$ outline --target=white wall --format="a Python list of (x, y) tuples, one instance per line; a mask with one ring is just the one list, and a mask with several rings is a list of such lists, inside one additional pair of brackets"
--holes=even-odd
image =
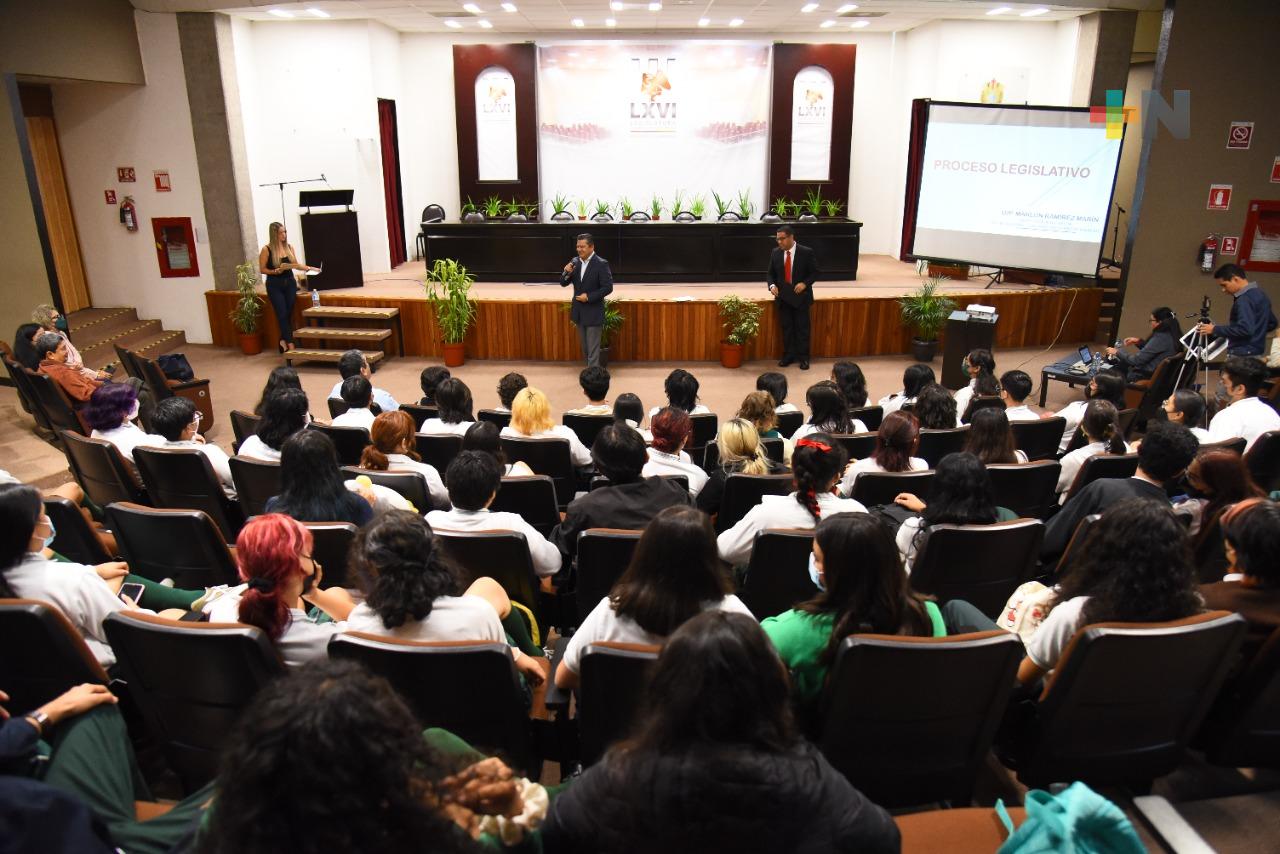
[[(204, 292), (214, 287), (208, 242), (196, 243), (199, 277), (161, 279), (150, 224), (153, 217), (191, 217), (193, 228), (205, 231), (205, 216), (175, 14), (134, 12), (146, 81), (146, 86), (96, 83), (59, 83), (52, 85), (59, 140), (86, 273), (95, 307), (135, 306), (141, 318), (159, 318), (167, 328), (185, 330), (188, 340), (199, 343), (211, 341)], [(129, 233), (118, 221), (118, 206), (105, 204), (103, 192), (114, 188), (121, 203), (125, 194), (133, 195), (140, 219), (139, 232)], [(169, 170), (173, 192), (155, 193), (152, 170)], [(116, 166), (134, 166), (138, 183), (117, 184)]]

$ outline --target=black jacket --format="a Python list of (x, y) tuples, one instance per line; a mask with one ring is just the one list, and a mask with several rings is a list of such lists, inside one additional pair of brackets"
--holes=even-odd
[(1119, 349), (1112, 359), (1126, 371), (1126, 381), (1131, 383), (1140, 380), (1151, 378), (1158, 365), (1167, 357), (1179, 351), (1179, 343), (1169, 332), (1159, 331), (1140, 344), (1139, 352), (1130, 355)]
[(653, 477), (626, 484), (603, 487), (574, 500), (567, 506), (565, 517), (552, 531), (551, 540), (566, 556), (573, 557), (576, 553), (578, 534), (590, 528), (614, 528), (630, 530), (642, 530), (651, 519), (664, 509), (671, 506), (687, 506), (694, 503), (687, 489), (673, 480)]
[[(775, 247), (772, 253), (768, 270), (767, 281), (769, 285), (778, 287), (777, 299), (797, 308), (808, 306), (813, 302), (813, 286), (819, 274), (816, 253), (810, 248), (797, 243), (794, 249), (791, 286), (787, 286), (784, 273), (784, 253), (782, 249)], [(794, 285), (802, 282), (807, 286), (803, 293), (799, 294), (794, 293)]]
[(1103, 512), (1109, 507), (1119, 502), (1137, 498), (1169, 503), (1169, 499), (1164, 489), (1149, 482), (1135, 477), (1123, 478), (1103, 478), (1089, 483), (1055, 515), (1047, 523), (1040, 554), (1043, 563), (1051, 565), (1057, 562), (1064, 552), (1079, 522), (1089, 515)]
[(579, 281), (579, 273), (582, 262), (577, 258), (573, 259), (573, 271), (562, 274), (560, 283), (563, 288), (572, 284), (575, 299), (580, 294), (587, 294), (587, 302), (572, 301), (571, 320), (579, 327), (604, 326), (604, 308), (603, 301), (613, 290), (613, 280), (608, 261), (597, 254), (591, 257), (586, 269), (584, 281)]
[(660, 852), (664, 854), (723, 852), (727, 854), (835, 852), (898, 852), (900, 845), (899, 831), (888, 813), (865, 798), (810, 744), (803, 743), (782, 755), (723, 745), (708, 745), (686, 754), (663, 756), (645, 754), (621, 764), (613, 753), (588, 770), (553, 802), (543, 832), (544, 851), (553, 852)]

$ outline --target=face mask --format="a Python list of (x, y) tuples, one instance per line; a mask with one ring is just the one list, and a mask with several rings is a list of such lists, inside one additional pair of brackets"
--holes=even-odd
[(817, 567), (814, 555), (811, 552), (809, 556), (808, 566), (810, 579), (819, 590), (825, 591), (826, 589)]
[(49, 548), (56, 538), (56, 529), (52, 520), (53, 519), (48, 519), (48, 524), (50, 531), (49, 535), (44, 538), (43, 545), (44, 548)]
[(140, 403), (135, 400), (133, 404), (129, 415), (127, 421), (134, 421), (137, 417), (139, 413), (140, 409)]
[(67, 332), (69, 328), (69, 325), (65, 317), (59, 316), (54, 322), (55, 328), (63, 332)]
[(315, 580), (315, 574), (305, 576), (302, 591), (304, 595), (311, 592), (313, 588)]

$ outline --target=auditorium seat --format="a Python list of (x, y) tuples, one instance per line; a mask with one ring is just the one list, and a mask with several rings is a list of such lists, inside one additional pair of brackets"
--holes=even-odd
[(1201, 454), (1209, 451), (1220, 450), (1226, 450), (1234, 452), (1239, 456), (1244, 456), (1247, 442), (1243, 437), (1235, 437), (1235, 438), (1209, 443), (1201, 443), (1198, 448), (1197, 454)]
[(1213, 611), (1180, 620), (1161, 623), (1101, 623), (1081, 628), (1068, 644), (1031, 715), (1018, 733), (998, 746), (998, 755), (1024, 785), (1043, 789), (1053, 782), (1079, 780), (1094, 788), (1119, 785), (1146, 789), (1155, 778), (1173, 772), (1222, 685), (1246, 629), (1245, 618), (1229, 612)]
[(180, 396), (190, 400), (202, 416), (198, 429), (202, 435), (208, 432), (215, 424), (215, 412), (211, 397), (210, 380), (198, 378), (182, 381), (168, 379), (156, 361), (134, 351), (129, 351), (130, 358), (134, 360), (141, 373), (140, 377), (150, 391), (156, 403), (174, 396)]
[(585, 447), (591, 448), (596, 436), (604, 427), (614, 423), (613, 415), (597, 414), (588, 414), (567, 412), (562, 415), (562, 423), (573, 431)]
[(351, 547), (357, 534), (356, 526), (347, 522), (302, 522), (313, 536), (312, 558), (321, 565), (323, 572), (322, 588), (326, 589), (331, 587), (354, 588), (358, 586), (351, 570)]
[(1244, 460), (1255, 482), (1265, 491), (1269, 492), (1280, 489), (1280, 430), (1272, 430), (1261, 434), (1255, 440), (1253, 445), (1245, 456)]
[(871, 456), (875, 449), (878, 435), (875, 431), (866, 433), (844, 434), (831, 434), (833, 438), (845, 448), (849, 460), (860, 460)]
[(803, 425), (805, 418), (803, 412), (796, 410), (776, 413), (776, 416), (778, 424), (777, 428), (782, 435), (788, 439)]
[(33, 392), (24, 374), (26, 369), (7, 354), (3, 355), (3, 362), (17, 393), (18, 400), (24, 411), (32, 415), (38, 426), (46, 430), (52, 430), (42, 411), (38, 407), (33, 399)]
[(438, 417), (438, 409), (435, 405), (406, 404), (401, 404), (400, 409), (413, 417), (415, 424), (415, 430), (421, 430), (424, 423), (430, 418)]
[(215, 585), (239, 583), (237, 568), (223, 535), (209, 516), (200, 510), (158, 509), (118, 501), (108, 506), (105, 513), (107, 526), (113, 531), (123, 559), (127, 561), (131, 572), (157, 582), (172, 577), (175, 587), (183, 589), (201, 589)]
[(873, 432), (877, 431), (882, 422), (884, 416), (883, 407), (879, 405), (869, 405), (860, 407), (851, 407), (849, 410), (849, 417), (862, 421), (868, 432)]
[(793, 489), (793, 477), (789, 474), (767, 475), (751, 475), (735, 473), (729, 475), (726, 479), (721, 505), (715, 520), (715, 529), (717, 533), (723, 533), (742, 519), (751, 508), (761, 503), (764, 495), (787, 495)]
[[(594, 491), (611, 486), (611, 482), (607, 478), (602, 475), (595, 475), (590, 481), (588, 485), (588, 491)], [(689, 486), (689, 480), (687, 475), (683, 474), (663, 474), (659, 475), (652, 475), (648, 477), (658, 477), (671, 480), (680, 484), (684, 489), (688, 490)]]
[[(901, 837), (901, 854), (934, 854), (943, 850), (949, 854), (991, 854), (1003, 845), (1009, 834), (994, 807), (967, 807), (920, 812), (893, 816)], [(1020, 826), (1027, 816), (1023, 807), (1007, 807), (1007, 812), (1015, 827)]]
[(1095, 480), (1107, 478), (1126, 478), (1135, 475), (1138, 465), (1138, 453), (1120, 455), (1098, 454), (1085, 460), (1067, 494), (1063, 504), (1067, 503), (1086, 486)]
[(877, 804), (890, 809), (945, 800), (954, 806), (968, 806), (976, 777), (983, 765), (1010, 697), (1024, 649), (1016, 635), (999, 630), (937, 638), (855, 634), (841, 641), (826, 687), (817, 743), (827, 758), (860, 791)]
[(364, 448), (370, 444), (369, 431), (361, 427), (348, 427), (327, 425), (312, 423), (308, 428), (322, 433), (332, 440), (336, 451), (339, 465), (358, 466)]
[(459, 571), (459, 581), (464, 589), (479, 577), (489, 576), (499, 583), (512, 601), (524, 605), (538, 617), (542, 609), (538, 594), (539, 582), (535, 573), (527, 542), (523, 533), (504, 530), (478, 531), (453, 531), (435, 527), (434, 533), (445, 555)]
[[(775, 437), (764, 437), (759, 440), (767, 458), (779, 464), (785, 464), (785, 445), (783, 439)], [(709, 473), (713, 473), (720, 465), (719, 445), (714, 441), (705, 446), (702, 464), (703, 469)]]
[(490, 512), (512, 512), (518, 515), (545, 537), (549, 537), (553, 528), (561, 522), (554, 480), (546, 475), (503, 477), (497, 494), (489, 508)]
[(376, 471), (353, 466), (343, 466), (341, 470), (344, 479), (354, 479), (360, 477), (367, 477), (373, 483), (390, 489), (413, 504), (419, 514), (424, 514), (433, 508), (432, 502), (425, 478), (417, 472), (405, 471)]
[(90, 432), (82, 421), (69, 398), (51, 377), (44, 373), (27, 371), (24, 375), (33, 398), (32, 402), (37, 407), (56, 436), (68, 431), (87, 436)]
[(958, 599), (968, 602), (993, 619), (998, 616), (1008, 598), (1019, 585), (1034, 576), (1039, 552), (1044, 535), (1044, 523), (1036, 519), (1017, 519), (986, 525), (936, 524), (925, 529), (910, 574), (911, 586), (919, 592), (937, 596), (942, 602)]
[(266, 461), (249, 458), (231, 457), (229, 464), (237, 494), (237, 500), (246, 519), (266, 512), (265, 507), (268, 500), (282, 492), (280, 463), (275, 461)]
[(553, 438), (517, 438), (503, 436), (500, 440), (508, 464), (523, 460), (535, 474), (550, 476), (555, 481), (558, 504), (564, 507), (573, 498), (576, 487), (576, 479), (570, 453), (570, 447), (567, 439)]
[(958, 428), (944, 429), (927, 429), (919, 431), (919, 446), (916, 454), (927, 461), (931, 469), (935, 469), (943, 457), (950, 453), (962, 451), (968, 432), (968, 426)]
[(113, 502), (121, 501), (148, 505), (149, 500), (131, 465), (127, 462), (116, 447), (106, 440), (90, 438), (75, 432), (63, 430), (61, 434), (70, 470), (90, 502), (102, 508)]
[(188, 448), (162, 448), (138, 446), (134, 451), (134, 459), (145, 486), (152, 505), (158, 508), (201, 510), (213, 520), (222, 533), (225, 542), (233, 543), (245, 520), (240, 507), (227, 497), (208, 457), (199, 450)]
[(1020, 464), (988, 464), (986, 468), (992, 484), (996, 505), (1011, 510), (1020, 517), (1046, 519), (1057, 502), (1056, 486), (1062, 465), (1054, 459)]
[(6, 651), (0, 658), (0, 689), (7, 693), (6, 708), (19, 715), (38, 708), (76, 685), (86, 683), (109, 685), (110, 678), (89, 649), (79, 632), (59, 609), (48, 603), (36, 599), (0, 599), (0, 648)]
[(859, 475), (854, 484), (851, 497), (867, 507), (884, 504), (893, 504), (897, 495), (907, 492), (922, 498), (927, 498), (934, 475), (934, 470), (893, 472), (865, 472)]
[(72, 561), (91, 566), (111, 561), (112, 557), (105, 549), (92, 527), (84, 517), (79, 507), (64, 497), (53, 495), (46, 495), (43, 500), (44, 511), (54, 526), (56, 535), (51, 547), (56, 553)]
[(642, 707), (650, 673), (660, 651), (659, 646), (614, 642), (594, 642), (587, 646), (580, 659), (580, 683), (576, 693), (577, 701), (576, 707), (579, 737), (579, 758), (584, 768), (601, 759), (608, 747), (628, 735), (637, 712)]
[(443, 479), (449, 465), (461, 450), (462, 446), (462, 437), (452, 434), (444, 435), (416, 433), (415, 438), (416, 449), (422, 461), (434, 466)]
[(354, 632), (336, 634), (328, 644), (330, 658), (355, 661), (373, 673), (387, 679), (412, 710), (423, 728), (435, 727), (447, 730), (485, 753), (501, 755), (520, 772), (536, 780), (540, 775), (541, 760), (536, 751), (532, 723), (526, 714), (526, 701), (508, 644), (478, 641), (420, 642)]
[(285, 670), (268, 636), (260, 628), (236, 623), (223, 624), (178, 622), (139, 612), (123, 611), (108, 615), (103, 626), (128, 685), (129, 696), (136, 703), (171, 768), (176, 772), (187, 795), (214, 779), (219, 770), (223, 750), (242, 712), (260, 689)]
[(1280, 768), (1280, 684), (1280, 629), (1276, 629), (1238, 676), (1229, 683), (1201, 728), (1201, 745), (1209, 762), (1230, 767)]
[(348, 403), (341, 398), (329, 397), (326, 402), (331, 420), (336, 418), (348, 411), (350, 407)]
[(1062, 415), (1032, 421), (1012, 421), (1009, 425), (1013, 435), (1015, 446), (1027, 456), (1028, 460), (1033, 462), (1048, 459), (1056, 459), (1067, 420)]
[(1002, 410), (1007, 408), (1003, 399), (996, 395), (975, 395), (970, 398), (970, 401), (965, 411), (959, 414), (964, 424), (971, 423), (974, 413), (985, 408), (996, 408)]
[(1053, 577), (1059, 579), (1063, 577), (1067, 569), (1083, 552), (1083, 543), (1087, 540), (1090, 529), (1101, 517), (1101, 513), (1096, 513), (1085, 516), (1077, 524), (1067, 545), (1057, 564), (1053, 569)]
[(242, 410), (231, 410), (230, 415), (234, 436), (233, 452), (238, 452), (239, 448), (248, 437), (255, 434), (262, 417)]
[(509, 426), (512, 414), (508, 411), (489, 409), (482, 409), (477, 412), (477, 420), (493, 423), (498, 426), (500, 430), (505, 427)]
[(812, 529), (767, 529), (756, 534), (747, 570), (739, 587), (738, 595), (758, 620), (777, 615), (816, 595), (818, 591), (810, 578), (808, 569), (814, 533)]
[(592, 528), (579, 533), (577, 544), (575, 597), (576, 601), (576, 625), (580, 625), (601, 600), (610, 594), (612, 587), (628, 568), (638, 542), (643, 531), (600, 528)]
[(707, 445), (714, 442), (718, 433), (718, 417), (715, 413), (691, 414), (692, 434), (685, 449), (694, 462), (705, 459), (705, 449)]

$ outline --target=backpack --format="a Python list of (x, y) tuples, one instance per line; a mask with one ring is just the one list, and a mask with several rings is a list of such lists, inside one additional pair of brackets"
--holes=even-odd
[(996, 621), (998, 627), (1017, 635), (1025, 642), (1029, 640), (1047, 614), (1056, 596), (1055, 588), (1047, 586), (1037, 581), (1029, 581), (1020, 585), (1009, 598)]

